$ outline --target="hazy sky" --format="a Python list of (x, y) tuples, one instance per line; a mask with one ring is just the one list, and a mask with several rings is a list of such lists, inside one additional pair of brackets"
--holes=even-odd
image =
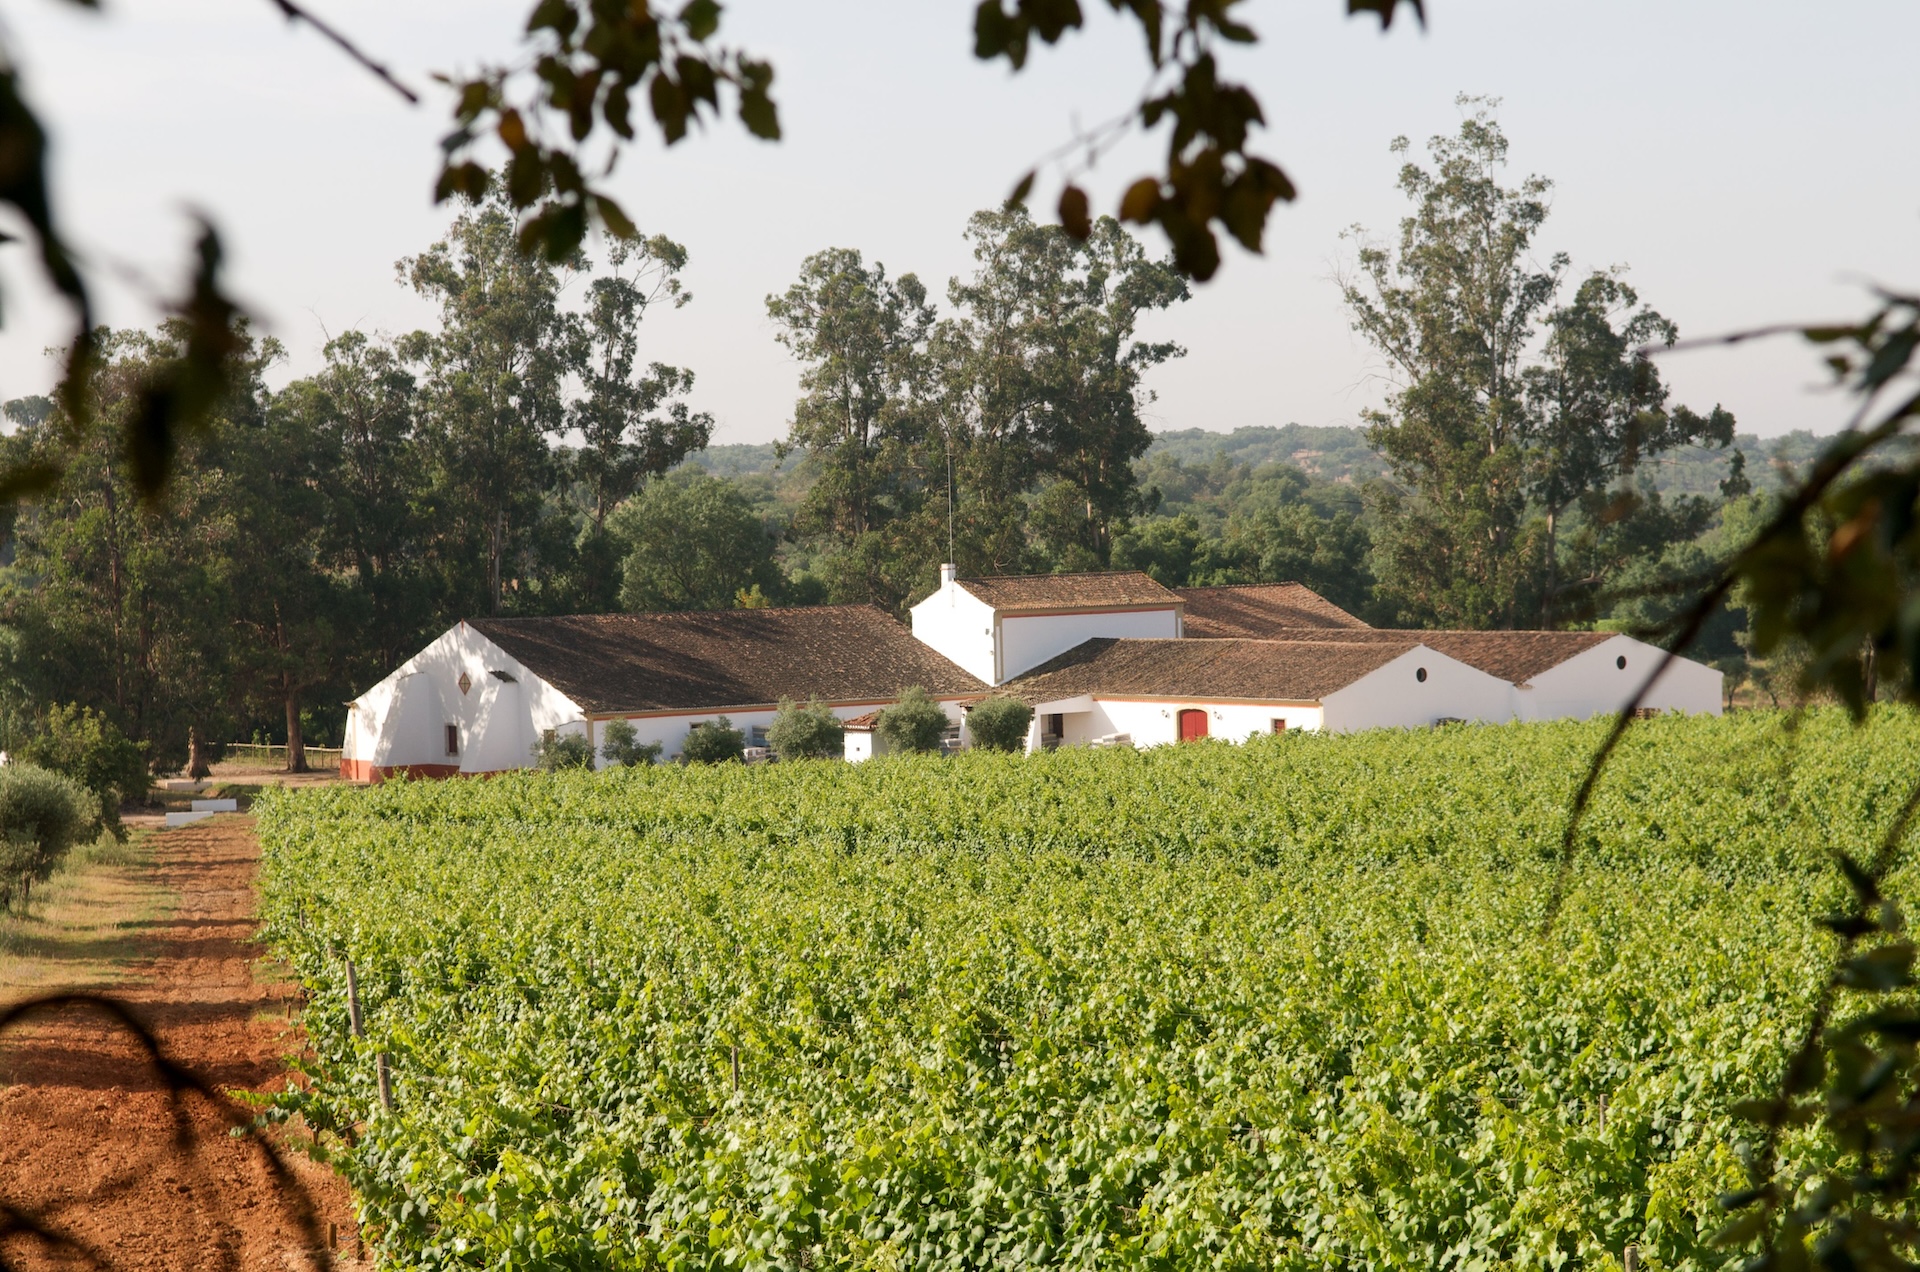
[[(1912, 145), (1920, 7), (1911, 0), (1430, 0), (1431, 29), (1342, 17), (1342, 0), (1256, 0), (1247, 7), (1263, 45), (1229, 62), (1262, 96), (1271, 124), (1259, 147), (1293, 176), (1302, 197), (1273, 215), (1264, 258), (1232, 250), (1219, 277), (1145, 331), (1186, 345), (1189, 356), (1152, 373), (1154, 428), (1350, 423), (1382, 393), (1375, 362), (1349, 331), (1331, 277), (1352, 251), (1340, 232), (1355, 222), (1389, 235), (1402, 212), (1389, 140), (1452, 130), (1460, 91), (1501, 96), (1515, 178), (1537, 171), (1557, 183), (1540, 255), (1566, 250), (1579, 270), (1625, 263), (1642, 296), (1694, 336), (1776, 321), (1862, 314), (1866, 282), (1920, 287), (1920, 156)], [(266, 0), (109, 0), (98, 17), (56, 0), (8, 0), (0, 15), (56, 140), (58, 199), (92, 265), (110, 323), (151, 323), (151, 293), (176, 285), (192, 230), (185, 209), (206, 209), (227, 237), (235, 286), (291, 354), (277, 380), (312, 370), (325, 335), (356, 327), (398, 334), (432, 317), (394, 278), (394, 261), (431, 243), (449, 219), (429, 198), (447, 105), (427, 73), (510, 52), (530, 0), (312, 0), (315, 6), (427, 94), (410, 109), (306, 29), (286, 27)], [(645, 356), (691, 366), (722, 443), (781, 436), (795, 392), (795, 368), (773, 339), (762, 299), (789, 284), (807, 253), (842, 245), (922, 277), (935, 295), (970, 264), (960, 233), (970, 211), (997, 202), (1035, 158), (1127, 105), (1145, 77), (1135, 34), (1090, 0), (1091, 33), (1035, 57), (1020, 77), (970, 57), (970, 0), (734, 0), (722, 34), (774, 62), (786, 140), (770, 146), (726, 123), (667, 152), (650, 143), (627, 154), (613, 183), (640, 224), (688, 246), (691, 306), (650, 319)], [(1677, 401), (1733, 409), (1745, 431), (1831, 430), (1842, 414), (1807, 348), (1782, 341), (1666, 358)], [(0, 398), (46, 390), (64, 321), (17, 247), (1, 253)], [(1110, 154), (1090, 183), (1104, 205), (1159, 154), (1153, 138)]]

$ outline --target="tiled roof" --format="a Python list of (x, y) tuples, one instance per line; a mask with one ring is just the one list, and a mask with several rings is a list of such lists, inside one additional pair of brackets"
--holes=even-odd
[(1272, 639), (1283, 629), (1301, 628), (1368, 629), (1367, 624), (1300, 583), (1282, 583), (1176, 589), (1179, 596), (1186, 602), (1184, 630), (1188, 636)]
[(1338, 629), (1304, 628), (1276, 629), (1270, 635), (1280, 640), (1357, 642), (1416, 640), (1459, 661), (1514, 684), (1519, 684), (1613, 637), (1612, 632)]
[(1101, 609), (1134, 606), (1175, 606), (1181, 597), (1140, 571), (1109, 571), (1099, 572), (958, 579), (958, 584), (976, 597), (1001, 612)]
[(1410, 633), (1397, 640), (1342, 644), (1331, 641), (1273, 641), (1242, 639), (1091, 639), (1006, 684), (1003, 689), (1034, 705), (1089, 694), (1188, 698), (1201, 701), (1231, 698), (1289, 702), (1315, 702), (1351, 684), (1419, 644)]
[(800, 608), (469, 620), (469, 625), (588, 711), (709, 710), (819, 697), (827, 702), (890, 699), (902, 689), (916, 684), (935, 696), (984, 693), (988, 686), (912, 636), (908, 629), (872, 605), (849, 605)]
[(881, 714), (880, 708), (871, 711), (845, 719), (841, 721), (843, 728), (859, 730), (876, 728)]

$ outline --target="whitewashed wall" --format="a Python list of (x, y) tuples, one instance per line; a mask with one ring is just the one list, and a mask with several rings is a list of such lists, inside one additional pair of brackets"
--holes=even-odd
[[(1374, 728), (1427, 728), (1441, 718), (1502, 723), (1513, 717), (1511, 684), (1424, 646), (1418, 646), (1344, 688), (1327, 695), (1323, 701), (1326, 729), (1335, 733)], [(1423, 682), (1418, 674), (1423, 668), (1427, 674)]]
[[(380, 769), (419, 765), (452, 768), (465, 774), (528, 766), (532, 743), (547, 728), (584, 728), (585, 713), (575, 703), (462, 622), (453, 627), (355, 701), (343, 759), (368, 762)], [(445, 725), (459, 728), (460, 755), (446, 755)], [(463, 694), (458, 682), (463, 671), (469, 678), (469, 690)], [(500, 670), (515, 678), (505, 682), (490, 673)]]
[[(1077, 710), (1062, 711), (1062, 746), (1085, 746), (1100, 738), (1117, 733), (1129, 733), (1136, 748), (1177, 742), (1179, 713), (1188, 708), (1208, 711), (1209, 737), (1243, 743), (1249, 736), (1273, 733), (1273, 720), (1283, 719), (1289, 732), (1322, 728), (1323, 712), (1319, 706), (1299, 704), (1219, 703), (1204, 700), (1148, 700), (1094, 698)], [(1037, 707), (1028, 738), (1028, 750), (1039, 750), (1046, 704)]]
[(986, 683), (995, 683), (994, 611), (981, 600), (949, 580), (936, 592), (910, 610), (912, 631), (915, 637)]
[(1173, 639), (1181, 635), (1179, 611), (1170, 607), (1165, 609), (1038, 615), (1007, 615), (999, 620), (998, 668), (989, 683), (998, 685), (1096, 637)]
[[(1624, 710), (1664, 656), (1663, 650), (1625, 635), (1617, 635), (1536, 676), (1515, 691), (1516, 712), (1522, 720), (1542, 720), (1560, 718), (1585, 719)], [(1642, 701), (1644, 707), (1720, 716), (1724, 708), (1722, 673), (1693, 660), (1680, 657), (1658, 678)]]

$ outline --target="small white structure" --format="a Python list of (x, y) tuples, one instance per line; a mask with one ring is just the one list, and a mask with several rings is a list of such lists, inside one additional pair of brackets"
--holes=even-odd
[(913, 636), (990, 685), (999, 685), (1093, 637), (1178, 638), (1184, 634), (1181, 597), (1138, 571), (959, 579), (953, 565), (942, 565), (940, 589), (911, 609)]
[(1028, 749), (1101, 744), (1120, 733), (1139, 747), (1214, 737), (1240, 742), (1251, 736), (1302, 730), (1344, 732), (1383, 727), (1426, 727), (1449, 720), (1494, 722), (1508, 719), (1508, 684), (1404, 635), (1399, 640), (1355, 643), (1206, 639), (1166, 640), (1096, 639), (1054, 659), (1006, 686), (1035, 709)]
[(986, 685), (914, 639), (901, 624), (871, 605), (681, 613), (596, 615), (462, 621), (351, 704), (340, 771), (351, 780), (378, 781), (398, 773), (437, 777), (528, 768), (534, 743), (548, 730), (587, 736), (601, 765), (606, 722), (630, 720), (641, 743), (658, 742), (666, 759), (678, 755), (692, 726), (725, 716), (758, 747), (781, 701), (818, 698), (843, 719), (892, 703), (903, 689), (918, 685), (943, 704), (957, 727), (961, 704), (985, 693)]

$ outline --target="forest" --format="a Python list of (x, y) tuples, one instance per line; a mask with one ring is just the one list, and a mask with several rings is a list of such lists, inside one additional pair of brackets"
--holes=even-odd
[[(301, 747), (337, 740), (345, 702), (462, 616), (870, 602), (897, 613), (932, 589), (943, 559), (970, 575), (1138, 567), (1168, 585), (1301, 581), (1378, 625), (1473, 627), (1609, 626), (1651, 635), (1766, 522), (1781, 486), (1815, 451), (1806, 433), (1761, 444), (1718, 405), (1674, 403), (1649, 353), (1679, 334), (1615, 269), (1577, 276), (1566, 255), (1537, 256), (1549, 181), (1503, 184), (1507, 145), (1489, 104), (1469, 102), (1463, 123), (1399, 176), (1408, 211), (1393, 241), (1358, 243), (1342, 287), (1350, 319), (1396, 387), (1361, 426), (1149, 431), (1150, 373), (1186, 350), (1139, 336), (1141, 318), (1189, 300), (1188, 279), (1109, 217), (1078, 238), (1011, 205), (976, 213), (964, 228), (975, 266), (943, 290), (844, 247), (815, 252), (765, 305), (776, 338), (798, 365), (799, 394), (778, 444), (713, 447), (696, 372), (647, 358), (647, 319), (689, 305), (686, 250), (664, 234), (572, 248), (557, 260), (519, 250), (514, 212), (499, 195), (464, 204), (443, 238), (397, 264), (398, 281), (438, 308), (437, 326), (400, 335), (346, 330), (327, 342), (320, 371), (271, 388), (284, 348), (238, 324), (235, 378), (199, 428), (172, 436), (160, 457), (126, 444), (160, 368), (191, 338), (181, 325), (103, 333), (77, 419), (62, 397), (7, 401), (0, 460), (13, 473), (60, 466), (62, 480), (6, 511), (0, 589), (0, 746), (15, 745), (57, 706), (89, 708), (143, 746), (157, 772), (204, 760), (192, 750), (249, 738)], [(1740, 594), (1732, 594), (1694, 648), (1777, 701), (1784, 678), (1747, 659)], [(175, 474), (156, 501), (140, 479), (158, 463)]]

